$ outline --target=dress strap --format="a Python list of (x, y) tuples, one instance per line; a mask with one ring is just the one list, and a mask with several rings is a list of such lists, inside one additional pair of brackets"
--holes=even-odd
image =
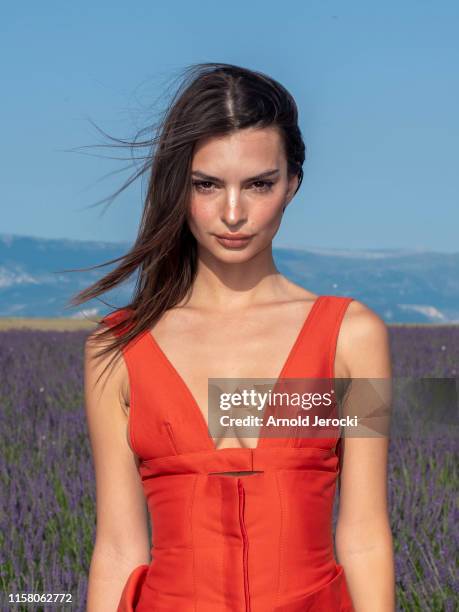
[[(305, 378), (332, 379), (335, 375), (334, 369), (337, 344), (342, 322), (347, 309), (354, 298), (345, 296), (323, 295), (306, 332), (302, 337), (294, 358), (289, 367), (288, 376), (294, 378)], [(342, 438), (340, 437), (336, 446), (335, 451), (339, 459), (340, 470), (342, 463)]]
[[(327, 296), (327, 308), (325, 316), (328, 324), (328, 365), (329, 377), (332, 378), (335, 376), (335, 361), (337, 344), (342, 322), (347, 309), (349, 305), (355, 298), (344, 296)], [(341, 471), (343, 458), (343, 440), (342, 435), (338, 440), (335, 450), (339, 460), (339, 471)]]
[[(127, 343), (122, 348), (122, 356), (125, 363), (128, 374), (130, 394), (128, 428), (130, 445), (135, 454), (142, 458), (142, 450), (139, 446), (138, 439), (138, 432), (143, 430), (146, 417), (145, 412), (145, 406), (148, 407), (148, 403), (145, 399), (144, 381), (149, 379), (152, 375), (147, 370), (148, 365), (143, 353), (144, 349), (144, 343), (139, 341), (143, 335), (140, 334)], [(127, 308), (120, 308), (108, 314), (101, 319), (100, 323), (109, 327), (114, 335), (119, 337), (126, 333), (134, 323), (127, 321), (133, 309)]]
[(100, 320), (100, 324), (104, 324), (111, 328), (115, 335), (120, 336), (128, 330), (130, 326), (129, 324), (125, 325), (126, 326), (114, 327), (117, 326), (128, 318), (129, 314), (132, 309), (126, 308), (120, 308), (106, 315)]
[(334, 365), (337, 342), (342, 321), (346, 310), (349, 304), (354, 298), (342, 296), (322, 295), (313, 316), (310, 320), (307, 329), (301, 338), (293, 359), (289, 365), (288, 376), (294, 378), (334, 378)]

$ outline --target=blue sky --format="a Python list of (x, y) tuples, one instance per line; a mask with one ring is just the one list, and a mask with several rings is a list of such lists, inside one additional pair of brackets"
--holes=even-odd
[(112, 136), (128, 139), (151, 121), (150, 108), (176, 73), (190, 63), (209, 61), (229, 62), (265, 72), (282, 82), (294, 96), (300, 109), (300, 124), (307, 147), (304, 184), (288, 209), (274, 246), (302, 248), (403, 248), (458, 252), (459, 202), (458, 192), (459, 94), (459, 3), (446, 1), (362, 2), (316, 1), (188, 2), (104, 1), (10, 3), (1, 10), (2, 92), (0, 103), (2, 122), (0, 232), (45, 237), (113, 241), (134, 239), (140, 218), (143, 188), (138, 180), (101, 215), (104, 206), (88, 207), (99, 199), (113, 193), (129, 175), (121, 171), (103, 179), (106, 174), (120, 170), (127, 163), (98, 157), (117, 154), (113, 149), (88, 150), (92, 156), (64, 150), (106, 142), (88, 118)]

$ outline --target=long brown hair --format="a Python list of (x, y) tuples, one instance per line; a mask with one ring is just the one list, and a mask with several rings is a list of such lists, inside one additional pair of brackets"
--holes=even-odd
[[(288, 175), (298, 175), (298, 190), (303, 178), (303, 165), (306, 150), (298, 123), (298, 110), (292, 95), (277, 81), (262, 73), (226, 63), (201, 63), (188, 65), (183, 72), (183, 79), (168, 107), (157, 124), (153, 126), (153, 138), (149, 141), (131, 143), (115, 139), (120, 144), (114, 146), (149, 147), (150, 152), (140, 170), (115, 193), (115, 197), (143, 173), (150, 173), (138, 235), (133, 245), (126, 254), (101, 265), (119, 262), (118, 266), (100, 279), (71, 298), (70, 304), (79, 305), (112, 289), (136, 273), (136, 284), (131, 302), (122, 308), (128, 309), (128, 317), (113, 327), (114, 336), (98, 355), (113, 350), (117, 352), (139, 334), (151, 328), (164, 312), (183, 300), (190, 292), (197, 270), (197, 243), (187, 224), (186, 215), (191, 192), (191, 169), (194, 147), (199, 140), (207, 137), (225, 135), (244, 128), (277, 127), (281, 135), (287, 160)], [(98, 339), (111, 335), (111, 329), (99, 330)], [(124, 334), (116, 335), (123, 328)]]

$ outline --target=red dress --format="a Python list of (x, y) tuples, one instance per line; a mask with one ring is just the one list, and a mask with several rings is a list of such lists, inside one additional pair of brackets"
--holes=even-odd
[[(259, 437), (257, 448), (216, 448), (203, 415), (185, 383), (148, 330), (132, 340), (123, 351), (129, 375), (131, 394), (129, 437), (132, 448), (140, 459), (139, 470), (152, 523), (153, 541), (150, 564), (137, 566), (131, 573), (124, 587), (117, 612), (354, 612), (343, 569), (333, 555), (332, 513), (340, 461), (341, 437)], [(335, 349), (342, 318), (352, 298), (322, 295), (314, 302), (278, 378), (333, 378)], [(121, 309), (105, 317), (104, 322), (110, 326), (128, 311)], [(235, 476), (210, 474), (215, 471), (258, 471), (258, 473)]]

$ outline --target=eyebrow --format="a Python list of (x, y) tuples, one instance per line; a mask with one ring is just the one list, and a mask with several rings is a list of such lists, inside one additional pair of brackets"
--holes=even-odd
[[(273, 176), (275, 174), (277, 174), (281, 171), (277, 168), (271, 169), (264, 172), (255, 176), (244, 179), (247, 181), (254, 181), (259, 180)], [(219, 182), (223, 182), (217, 177), (212, 176), (204, 173), (198, 170), (192, 171), (192, 175), (196, 176), (205, 180)]]

